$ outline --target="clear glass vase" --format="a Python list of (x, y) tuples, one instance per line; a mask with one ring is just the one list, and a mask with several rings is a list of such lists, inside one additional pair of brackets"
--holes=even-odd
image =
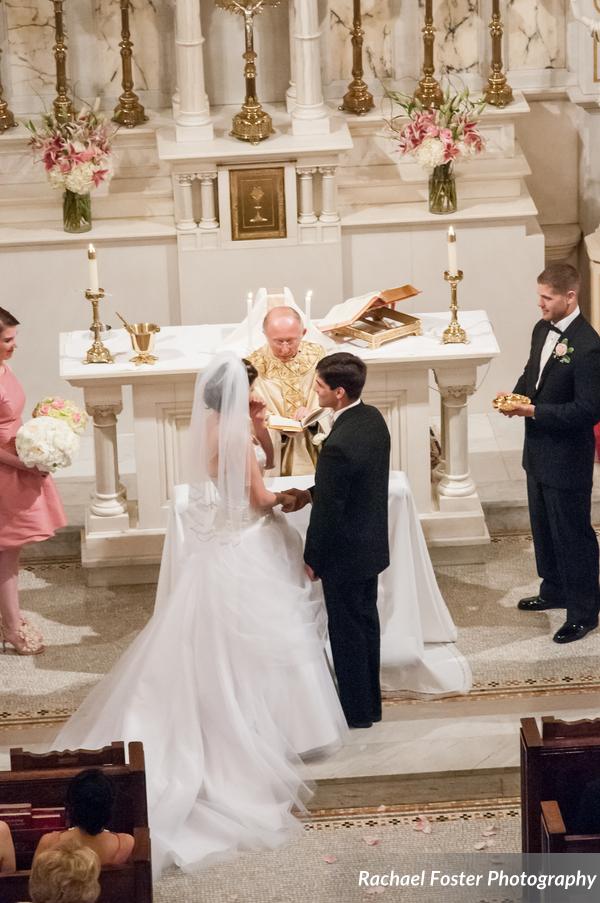
[(448, 214), (456, 212), (457, 207), (456, 183), (453, 168), (453, 164), (451, 162), (434, 167), (429, 179), (429, 212), (436, 214)]
[(71, 233), (81, 233), (89, 231), (92, 226), (91, 201), (90, 193), (84, 194), (78, 194), (67, 189), (65, 189), (63, 196), (63, 223), (65, 231)]

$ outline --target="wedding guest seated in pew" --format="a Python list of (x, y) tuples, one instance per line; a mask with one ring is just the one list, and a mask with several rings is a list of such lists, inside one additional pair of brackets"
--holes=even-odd
[(79, 773), (71, 782), (67, 794), (66, 805), (68, 821), (71, 827), (66, 831), (47, 833), (40, 839), (34, 858), (34, 863), (40, 854), (50, 850), (60, 849), (71, 842), (73, 837), (80, 844), (96, 853), (102, 865), (120, 865), (130, 858), (134, 844), (134, 837), (129, 834), (112, 832), (107, 827), (111, 820), (114, 795), (113, 787), (109, 778), (99, 769), (88, 769)]
[(71, 835), (57, 848), (48, 850), (36, 856), (33, 863), (29, 883), (29, 892), (32, 903), (96, 903), (100, 895), (99, 875), (101, 866), (98, 855), (87, 847), (82, 845), (77, 838)]
[(0, 821), (0, 872), (11, 872), (15, 870), (16, 866), (15, 855), (15, 851), (11, 833), (9, 826), (4, 821)]

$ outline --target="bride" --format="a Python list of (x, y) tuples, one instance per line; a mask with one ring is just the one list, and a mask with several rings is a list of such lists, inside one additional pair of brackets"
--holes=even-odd
[(188, 872), (237, 850), (275, 847), (300, 828), (290, 809), (301, 805), (308, 792), (299, 775), (299, 755), (338, 744), (346, 726), (325, 657), (323, 615), (304, 574), (301, 538), (274, 509), (282, 499), (265, 488), (250, 432), (248, 376), (242, 362), (229, 352), (218, 356), (197, 380), (190, 432), (192, 460), (188, 505), (182, 517), (184, 543), (171, 593), (157, 602), (153, 616), (111, 672), (95, 688), (57, 736), (55, 748), (95, 748), (116, 740), (143, 740), (146, 758), (148, 803), (155, 875), (172, 862)]

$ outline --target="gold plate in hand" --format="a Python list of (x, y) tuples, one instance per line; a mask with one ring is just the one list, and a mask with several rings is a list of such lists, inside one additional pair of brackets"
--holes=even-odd
[(525, 404), (530, 404), (532, 400), (528, 397), (520, 394), (510, 393), (498, 396), (493, 399), (492, 404), (496, 410), (508, 412), (512, 411), (516, 405)]

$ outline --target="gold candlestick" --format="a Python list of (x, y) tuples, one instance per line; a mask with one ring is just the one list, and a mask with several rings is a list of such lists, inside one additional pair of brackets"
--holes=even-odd
[(458, 309), (457, 292), (458, 283), (463, 280), (463, 272), (459, 269), (457, 274), (452, 274), (447, 271), (444, 272), (444, 279), (450, 283), (451, 291), (451, 303), (450, 305), (451, 319), (449, 326), (443, 331), (442, 340), (442, 344), (448, 344), (469, 343), (466, 331), (459, 325), (457, 314)]
[(432, 0), (426, 0), (424, 26), (422, 30), (424, 50), (423, 74), (418, 86), (414, 93), (415, 99), (420, 101), (426, 108), (437, 107), (443, 102), (443, 93), (439, 84), (434, 76), (435, 69), (434, 60), (435, 29), (433, 23)]
[(99, 310), (99, 302), (103, 298), (105, 293), (103, 288), (98, 288), (97, 292), (87, 289), (84, 296), (91, 302), (92, 306), (93, 321), (90, 328), (94, 335), (94, 340), (90, 349), (88, 349), (84, 363), (90, 364), (107, 363), (114, 363), (114, 359), (108, 349), (102, 342), (100, 338), (100, 333), (103, 329), (103, 325), (100, 319)]
[(244, 74), (245, 80), (245, 100), (239, 113), (234, 116), (232, 123), (231, 136), (255, 144), (269, 137), (274, 131), (270, 115), (262, 109), (256, 95), (256, 63), (257, 55), (254, 50), (253, 19), (266, 6), (274, 7), (279, 4), (279, 0), (234, 0), (215, 0), (217, 6), (224, 9), (244, 16), (245, 30)]
[(63, 0), (52, 0), (54, 8), (56, 42), (53, 48), (56, 64), (56, 83), (57, 95), (53, 103), (55, 118), (60, 122), (67, 122), (74, 114), (73, 104), (68, 96), (67, 86), (66, 63), (67, 47), (65, 37), (63, 14)]
[(122, 82), (123, 92), (114, 111), (113, 120), (127, 128), (132, 128), (144, 122), (148, 119), (137, 95), (134, 90), (132, 59), (133, 55), (132, 50), (133, 45), (130, 39), (129, 14), (130, 0), (120, 0), (121, 18), (121, 41), (119, 45), (122, 61)]
[(3, 96), (3, 89), (1, 77), (1, 66), (2, 50), (0, 50), (0, 132), (5, 131), (16, 126), (15, 118)]
[(353, 0), (353, 24), (351, 41), (353, 50), (353, 63), (352, 72), (353, 80), (349, 83), (347, 92), (344, 96), (340, 109), (358, 115), (363, 115), (374, 107), (374, 101), (363, 78), (364, 71), (363, 66), (362, 52), (364, 37), (364, 32), (362, 28), (361, 0)]
[(492, 40), (492, 59), (490, 73), (485, 94), (485, 100), (488, 104), (503, 108), (513, 101), (513, 92), (503, 71), (502, 47), (503, 25), (500, 10), (500, 0), (493, 0), (492, 17), (489, 28)]

